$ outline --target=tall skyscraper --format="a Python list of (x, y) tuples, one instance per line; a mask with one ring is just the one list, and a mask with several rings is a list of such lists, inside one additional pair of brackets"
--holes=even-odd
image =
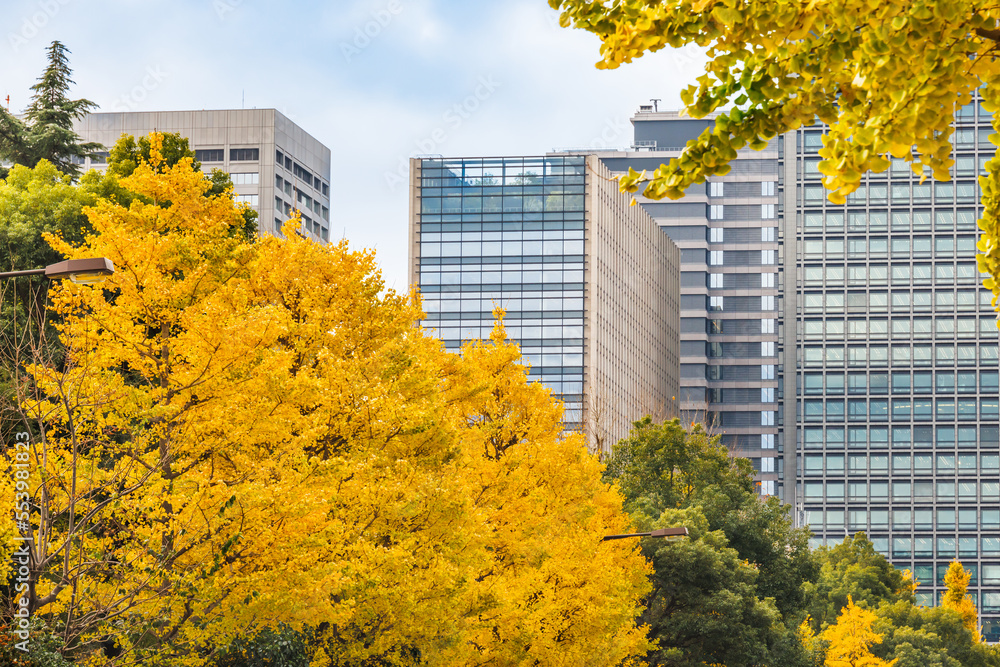
[(631, 198), (620, 193), (605, 166), (594, 156), (420, 159), (411, 160), (410, 266), (412, 284), (420, 288), (427, 317), (423, 324), (436, 332), (450, 350), (458, 350), (463, 340), (489, 337), (495, 305), (505, 309), (508, 335), (518, 342), (531, 367), (530, 376), (548, 386), (565, 401), (567, 427), (586, 430), (592, 448), (605, 450), (628, 433), (631, 421), (651, 413), (661, 418), (675, 415), (679, 384), (678, 343), (679, 250), (641, 207), (629, 206)]
[(888, 172), (866, 174), (859, 189), (841, 206), (827, 201), (817, 168), (823, 128), (807, 128), (785, 136), (786, 228), (795, 230), (795, 254), (788, 253), (786, 268), (797, 276), (785, 293), (785, 318), (796, 339), (786, 341), (786, 369), (795, 368), (799, 492), (795, 499), (798, 520), (811, 526), (817, 543), (833, 543), (862, 530), (897, 567), (911, 569), (920, 583), (917, 600), (926, 605), (940, 602), (948, 562), (957, 557), (972, 574), (970, 590), (983, 616), (984, 633), (992, 642), (1000, 639), (1000, 411), (998, 404), (998, 332), (989, 292), (982, 288), (975, 261), (979, 199), (978, 174), (995, 149), (986, 138), (993, 130), (978, 101), (956, 111), (952, 182), (921, 181), (903, 160), (894, 160)]
[[(260, 233), (276, 233), (294, 208), (302, 212), (303, 231), (320, 240), (329, 241), (331, 152), (328, 148), (275, 109), (234, 109), (227, 110), (92, 113), (77, 121), (74, 129), (84, 141), (94, 141), (111, 148), (123, 134), (141, 137), (155, 131), (178, 133), (186, 137), (206, 173), (216, 168), (229, 173), (233, 181), (237, 201), (245, 202), (258, 212)], [(86, 159), (84, 168), (105, 169), (107, 162), (107, 151), (95, 158)]]
[[(751, 457), (760, 472), (761, 490), (793, 505), (795, 521), (814, 530), (814, 545), (839, 543), (846, 535), (864, 531), (895, 566), (915, 572), (920, 604), (938, 604), (944, 591), (943, 578), (950, 561), (958, 557), (972, 574), (970, 590), (981, 612), (985, 637), (1000, 641), (1000, 385), (995, 314), (975, 264), (979, 192), (977, 176), (995, 149), (986, 137), (993, 131), (978, 101), (956, 112), (952, 182), (921, 181), (903, 160), (895, 160), (885, 174), (866, 174), (861, 186), (842, 206), (829, 203), (817, 169), (823, 127), (805, 128), (777, 138), (763, 152), (741, 151), (729, 174), (692, 188), (681, 201), (640, 202), (682, 248), (682, 409), (709, 423), (736, 454)], [(651, 169), (677, 155), (687, 141), (711, 123), (644, 108), (633, 118), (635, 137), (632, 150), (599, 154), (612, 170)]]

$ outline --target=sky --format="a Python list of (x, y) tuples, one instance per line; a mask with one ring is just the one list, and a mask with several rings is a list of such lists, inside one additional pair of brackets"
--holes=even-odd
[(587, 32), (558, 27), (558, 14), (543, 0), (347, 0), (266, 2), (259, 0), (7, 0), (0, 5), (0, 100), (17, 114), (29, 104), (32, 86), (45, 66), (45, 48), (55, 39), (69, 47), (75, 83), (69, 96), (93, 100), (104, 112), (275, 107), (332, 150), (331, 235), (347, 238), (353, 249), (373, 248), (388, 288), (407, 290), (408, 158), (419, 155), (468, 156), (537, 155), (562, 148), (626, 148), (631, 142), (630, 116), (655, 97), (661, 110), (680, 109), (680, 91), (703, 72), (704, 56), (695, 48), (661, 51), (614, 70), (598, 70), (599, 40)]

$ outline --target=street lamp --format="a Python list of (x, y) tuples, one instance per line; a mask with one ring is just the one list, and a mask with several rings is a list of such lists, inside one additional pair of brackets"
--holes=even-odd
[(59, 279), (68, 278), (76, 284), (94, 284), (102, 282), (109, 275), (113, 274), (115, 269), (110, 259), (102, 258), (73, 259), (60, 262), (38, 269), (4, 272), (0, 272), (0, 279), (27, 276), (42, 275), (50, 279)]
[(603, 541), (636, 537), (650, 537), (671, 539), (679, 539), (688, 536), (688, 529), (685, 527), (675, 527), (671, 528), (659, 529), (647, 532), (628, 534), (609, 535), (602, 538)]

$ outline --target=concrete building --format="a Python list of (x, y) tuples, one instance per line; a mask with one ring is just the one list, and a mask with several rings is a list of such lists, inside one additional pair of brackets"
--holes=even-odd
[[(187, 138), (205, 172), (219, 169), (232, 175), (237, 201), (246, 202), (258, 212), (260, 233), (276, 233), (294, 209), (301, 210), (304, 230), (320, 240), (329, 241), (331, 153), (329, 149), (275, 109), (233, 109), (226, 110), (91, 113), (76, 122), (74, 129), (83, 141), (98, 142), (110, 149), (123, 134), (139, 137), (154, 131), (178, 133)], [(107, 152), (83, 162), (84, 169), (102, 169), (106, 167)]]
[[(782, 355), (783, 312), (781, 295), (784, 288), (783, 250), (787, 232), (782, 225), (781, 140), (776, 140), (763, 151), (740, 150), (729, 174), (691, 188), (681, 200), (651, 201), (639, 195), (638, 202), (681, 249), (681, 379), (680, 410), (683, 421), (704, 423), (735, 454), (749, 458), (757, 469), (761, 493), (785, 498), (784, 469), (794, 470), (795, 450), (785, 446), (783, 425), (786, 412)], [(596, 155), (615, 173), (624, 173), (630, 168), (652, 171), (680, 153), (687, 141), (715, 122), (711, 119), (698, 120), (645, 108), (633, 117), (634, 139), (631, 150), (601, 152)]]
[(640, 207), (629, 206), (631, 198), (619, 192), (606, 167), (593, 155), (495, 158), (415, 159), (411, 161), (410, 247), (411, 284), (420, 288), (427, 317), (423, 324), (436, 332), (450, 350), (458, 350), (463, 340), (487, 337), (492, 327), (494, 305), (505, 307), (508, 335), (518, 342), (531, 368), (531, 377), (546, 384), (565, 401), (567, 427), (586, 430), (592, 447), (606, 450), (627, 433), (632, 421), (648, 414), (673, 417), (679, 385), (679, 250)]

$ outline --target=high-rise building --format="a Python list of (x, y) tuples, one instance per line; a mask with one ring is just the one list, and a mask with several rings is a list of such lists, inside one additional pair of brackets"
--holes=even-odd
[[(681, 379), (680, 412), (685, 423), (701, 422), (736, 454), (750, 459), (757, 470), (761, 493), (785, 498), (784, 469), (794, 470), (794, 447), (785, 447), (783, 424), (786, 411), (783, 388), (781, 292), (784, 286), (783, 249), (786, 232), (782, 227), (781, 139), (761, 151), (740, 150), (727, 175), (692, 187), (681, 200), (651, 201), (639, 194), (638, 201), (681, 249)], [(635, 137), (631, 150), (599, 152), (600, 159), (614, 172), (653, 170), (678, 155), (686, 143), (715, 121), (680, 117), (676, 112), (659, 112), (645, 108), (632, 119)]]
[[(812, 528), (815, 545), (839, 543), (846, 536), (863, 530), (895, 566), (915, 572), (918, 602), (937, 605), (944, 591), (943, 578), (951, 559), (958, 558), (972, 574), (970, 591), (981, 612), (985, 637), (1000, 641), (1000, 420), (997, 329), (990, 293), (982, 288), (974, 257), (980, 207), (977, 177), (996, 148), (989, 141), (990, 119), (976, 102), (955, 112), (955, 163), (952, 182), (921, 181), (903, 160), (894, 160), (886, 173), (866, 175), (859, 189), (840, 206), (829, 203), (817, 169), (823, 127), (804, 128), (775, 139), (763, 152), (741, 151), (729, 174), (693, 188), (679, 201), (640, 202), (682, 248), (681, 408), (711, 425), (736, 454), (751, 457), (760, 472), (762, 494), (775, 494), (793, 506), (796, 523)], [(633, 118), (636, 138), (630, 151), (599, 153), (614, 172), (657, 168), (712, 122), (643, 109)]]
[(619, 192), (606, 167), (594, 156), (411, 159), (410, 254), (411, 284), (420, 289), (427, 318), (422, 324), (436, 332), (448, 348), (457, 351), (464, 340), (486, 338), (493, 326), (493, 308), (506, 309), (505, 327), (531, 365), (530, 376), (548, 386), (565, 401), (567, 427), (586, 430), (592, 447), (606, 450), (627, 433), (632, 421), (650, 413), (660, 418), (674, 416), (679, 384), (678, 347), (679, 250), (641, 207), (630, 206), (630, 197)]
[[(187, 138), (205, 172), (216, 168), (231, 174), (237, 201), (246, 202), (258, 212), (260, 233), (277, 233), (293, 209), (301, 211), (304, 231), (319, 240), (329, 240), (331, 151), (276, 109), (232, 109), (225, 110), (92, 113), (77, 121), (73, 129), (83, 140), (97, 142), (110, 149), (123, 134), (141, 137), (155, 131), (178, 133)], [(84, 168), (106, 169), (107, 151), (82, 162)]]
[(957, 557), (972, 574), (970, 590), (983, 616), (984, 635), (992, 641), (1000, 640), (1000, 421), (997, 326), (989, 292), (982, 287), (975, 260), (980, 195), (977, 178), (996, 149), (989, 141), (990, 119), (977, 101), (956, 111), (953, 179), (949, 182), (921, 181), (903, 160), (894, 160), (887, 172), (866, 174), (858, 190), (841, 206), (828, 202), (817, 169), (823, 128), (807, 128), (786, 135), (784, 159), (786, 228), (794, 231), (795, 252), (786, 254), (786, 271), (796, 271), (785, 293), (787, 395), (795, 389), (799, 492), (795, 497), (797, 520), (812, 527), (817, 543), (838, 543), (845, 535), (864, 530), (897, 567), (910, 569), (920, 583), (917, 601), (927, 605), (939, 603), (949, 562)]

